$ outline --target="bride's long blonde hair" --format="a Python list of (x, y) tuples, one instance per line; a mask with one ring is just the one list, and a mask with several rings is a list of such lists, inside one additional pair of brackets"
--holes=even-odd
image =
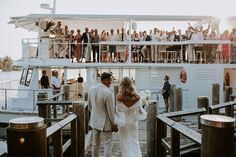
[(129, 77), (124, 77), (121, 81), (119, 88), (119, 94), (122, 95), (123, 99), (127, 100), (131, 100), (133, 96), (137, 96), (138, 95), (132, 79)]

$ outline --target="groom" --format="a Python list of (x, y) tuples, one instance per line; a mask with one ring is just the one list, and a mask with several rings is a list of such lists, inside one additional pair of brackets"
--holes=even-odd
[(113, 94), (109, 89), (110, 86), (112, 82), (112, 77), (111, 73), (110, 73), (105, 72), (101, 74), (101, 83), (91, 87), (89, 90), (88, 95), (88, 106), (91, 113), (89, 124), (93, 129), (92, 151), (92, 157), (99, 157), (99, 151), (101, 143), (101, 137), (103, 138), (104, 144), (104, 157), (111, 157), (112, 155), (112, 133), (113, 129), (118, 131), (117, 126), (114, 125), (114, 119), (115, 107), (113, 103)]

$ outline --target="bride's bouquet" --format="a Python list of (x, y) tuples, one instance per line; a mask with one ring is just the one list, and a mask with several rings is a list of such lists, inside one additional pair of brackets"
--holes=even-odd
[(143, 106), (148, 106), (149, 104), (149, 103), (151, 96), (151, 91), (149, 90), (146, 90), (139, 92), (140, 99)]

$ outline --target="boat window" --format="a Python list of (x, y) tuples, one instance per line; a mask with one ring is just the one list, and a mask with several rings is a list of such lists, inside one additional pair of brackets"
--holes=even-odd
[(27, 72), (27, 69), (23, 69), (22, 76), (21, 74), (20, 84), (23, 85), (25, 84), (25, 80)]
[(34, 70), (30, 68), (29, 70), (28, 68), (26, 80), (25, 82), (25, 86), (26, 84), (27, 88), (30, 84), (32, 77), (33, 71)]

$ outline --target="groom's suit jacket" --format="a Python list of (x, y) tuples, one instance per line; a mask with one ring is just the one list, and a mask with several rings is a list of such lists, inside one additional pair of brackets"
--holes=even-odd
[(112, 124), (114, 124), (114, 120), (115, 108), (113, 101), (113, 94), (108, 87), (101, 83), (97, 84), (99, 85), (92, 86), (89, 90), (88, 94), (88, 106), (91, 113), (89, 124), (91, 127), (102, 131), (108, 131), (112, 129), (111, 123)]

